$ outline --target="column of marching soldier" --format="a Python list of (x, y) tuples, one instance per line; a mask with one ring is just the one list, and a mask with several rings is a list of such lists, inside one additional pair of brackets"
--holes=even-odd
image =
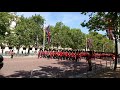
[[(48, 49), (50, 50), (45, 49), (44, 52), (41, 48), (38, 53), (38, 58), (44, 58), (53, 59), (64, 60), (68, 60), (77, 62), (83, 58), (86, 59), (88, 56), (89, 58), (90, 53), (89, 55), (89, 51), (85, 51), (75, 50), (58, 50), (52, 49), (54, 50)], [(115, 54), (114, 53), (102, 52), (93, 52), (92, 57), (92, 59), (96, 60), (95, 59), (95, 58), (100, 59), (110, 59), (110, 57), (113, 61), (114, 60)]]

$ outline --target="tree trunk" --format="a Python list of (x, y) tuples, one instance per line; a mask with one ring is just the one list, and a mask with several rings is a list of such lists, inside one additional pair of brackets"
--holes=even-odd
[[(118, 50), (118, 45), (117, 40), (117, 36), (114, 32), (115, 42), (115, 59), (114, 70), (116, 70), (117, 66), (117, 62)], [(115, 20), (114, 18), (115, 21), (114, 22), (115, 32), (118, 31), (118, 27), (117, 29), (118, 25), (117, 18), (117, 12), (115, 12)]]
[(88, 63), (89, 67), (88, 71), (92, 71), (92, 67), (91, 58), (89, 61), (88, 59)]
[(117, 39), (115, 34), (115, 61), (114, 66), (114, 70), (116, 70), (117, 66), (117, 60), (118, 50)]
[(92, 56), (92, 51), (89, 51), (89, 54), (87, 58), (89, 68), (88, 71), (92, 71), (92, 64), (91, 60)]

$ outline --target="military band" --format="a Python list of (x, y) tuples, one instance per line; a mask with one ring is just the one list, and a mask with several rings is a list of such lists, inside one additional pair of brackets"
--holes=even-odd
[[(64, 60), (68, 60), (77, 62), (82, 59), (87, 59), (89, 56), (89, 51), (85, 51), (75, 50), (58, 50), (52, 49), (54, 50), (49, 49), (45, 49), (44, 52), (41, 48), (38, 53), (38, 58), (42, 58), (53, 59)], [(98, 59), (105, 59), (110, 58), (114, 59), (114, 55), (115, 57), (114, 53), (102, 52), (92, 52), (92, 57), (91, 57), (93, 60)]]

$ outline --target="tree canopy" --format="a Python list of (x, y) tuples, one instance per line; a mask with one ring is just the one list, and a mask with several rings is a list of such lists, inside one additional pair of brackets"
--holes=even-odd
[[(45, 46), (50, 48), (51, 46), (56, 47), (60, 46), (63, 48), (81, 49), (80, 50), (86, 49), (86, 38), (92, 38), (93, 40), (93, 49), (97, 51), (101, 51), (112, 52), (113, 50), (113, 46), (112, 48), (113, 42), (103, 35), (95, 31), (100, 30), (104, 30), (107, 26), (107, 22), (104, 22), (105, 19), (103, 19), (111, 16), (107, 13), (105, 12), (97, 12), (99, 13), (94, 13), (90, 14), (90, 20), (87, 22), (83, 22), (81, 25), (85, 27), (85, 26), (89, 28), (90, 31), (89, 34), (87, 34), (83, 33), (81, 29), (77, 28), (71, 28), (63, 23), (61, 22), (56, 22), (55, 26), (50, 26), (51, 37), (51, 41), (49, 45), (48, 45), (46, 40)], [(1, 16), (0, 21), (0, 39), (1, 43), (7, 43), (8, 45), (13, 47), (14, 46), (19, 47), (23, 46), (27, 47), (34, 46), (34, 47), (39, 46), (37, 47), (42, 46), (43, 42), (43, 27), (45, 20), (42, 16), (36, 14), (32, 16), (27, 18), (23, 16), (18, 17), (16, 14), (16, 16), (9, 13), (3, 12), (1, 12), (0, 15)], [(10, 22), (15, 19), (14, 18), (20, 19), (16, 21), (16, 25), (14, 29), (12, 30), (9, 29), (10, 25)], [(105, 48), (105, 43), (109, 44), (110, 49)], [(86, 14), (85, 12), (82, 14)], [(111, 13), (109, 14), (113, 14), (115, 13)], [(94, 31), (94, 32), (92, 31), (93, 29)], [(7, 35), (6, 33), (7, 31)]]

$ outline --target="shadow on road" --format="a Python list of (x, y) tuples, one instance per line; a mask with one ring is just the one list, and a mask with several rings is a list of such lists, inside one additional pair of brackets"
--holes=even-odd
[(115, 70), (117, 71), (112, 70), (108, 70), (110, 71), (107, 71), (103, 73), (101, 73), (91, 78), (120, 78), (120, 70)]
[(0, 74), (0, 78), (7, 78), (5, 76), (1, 75)]
[[(79, 62), (65, 61), (60, 61), (56, 63), (52, 63), (55, 64), (62, 65), (63, 67), (46, 66), (39, 66), (40, 70), (35, 72), (33, 72), (33, 79), (34, 77), (41, 78), (68, 78), (70, 76), (81, 74), (87, 72), (88, 67), (87, 62)], [(31, 72), (29, 71), (21, 70), (19, 71), (15, 71), (15, 73), (6, 77), (7, 78), (30, 78)], [(0, 76), (1, 78), (5, 76)]]
[(87, 66), (86, 62), (73, 62), (61, 61), (57, 63), (53, 63), (55, 64), (59, 64), (63, 66), (62, 68), (58, 67), (54, 67), (50, 66), (44, 67), (38, 66), (42, 69), (39, 71), (43, 72), (47, 72), (47, 74), (48, 74), (54, 78), (68, 78), (70, 76), (79, 74), (83, 73), (87, 71)]
[(7, 78), (29, 78), (30, 76), (30, 71), (27, 71), (21, 70), (19, 71), (15, 71), (15, 73), (6, 77)]
[[(61, 61), (57, 63), (53, 63), (55, 64), (59, 64), (64, 66), (62, 68), (58, 67), (50, 66), (40, 66), (38, 67), (42, 69), (41, 70), (34, 72), (33, 73), (33, 79), (36, 75), (36, 77), (43, 78), (67, 78), (72, 75), (80, 74), (81, 73), (86, 72), (86, 63), (84, 62), (71, 62)], [(15, 73), (6, 77), (7, 78), (30, 78), (31, 72), (29, 71), (19, 70), (21, 71), (15, 71)]]

